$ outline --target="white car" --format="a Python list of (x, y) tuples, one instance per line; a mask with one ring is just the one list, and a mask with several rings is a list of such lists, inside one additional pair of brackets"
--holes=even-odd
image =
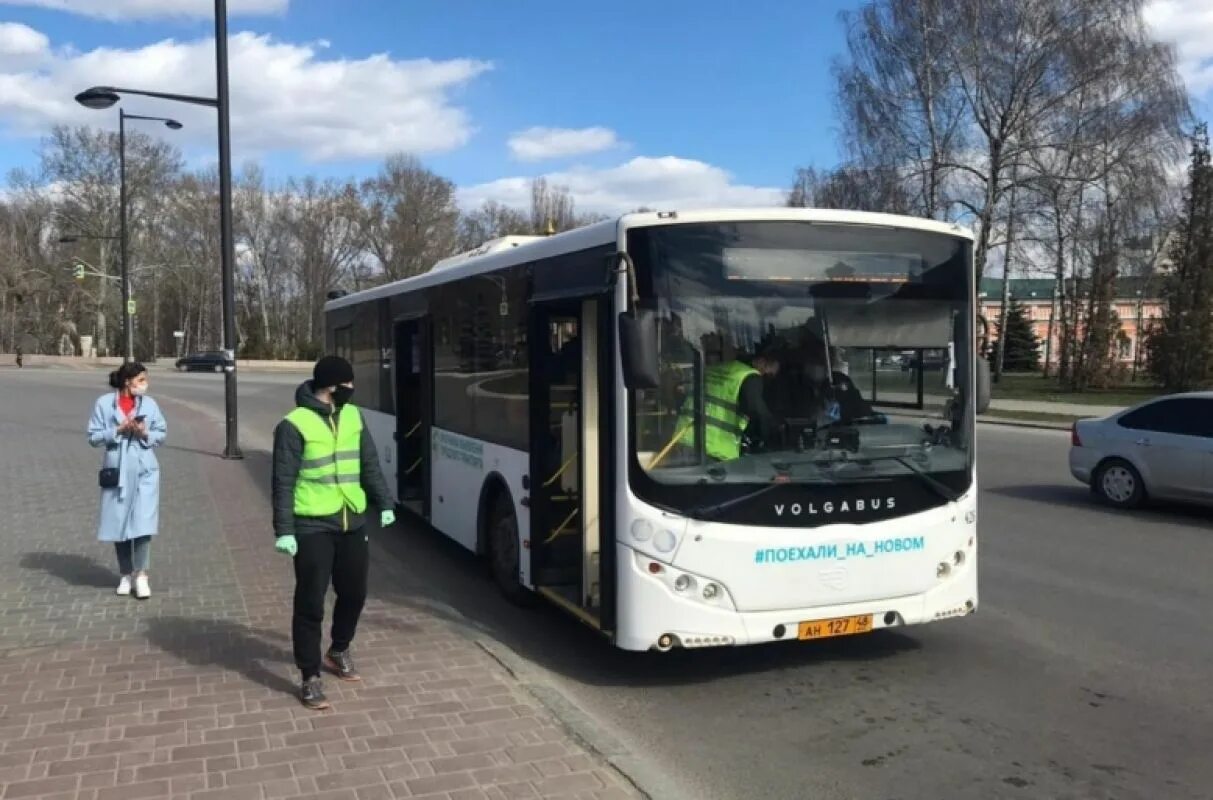
[(1073, 425), (1069, 462), (1072, 475), (1081, 482), (1088, 484), (1096, 495), (1113, 506), (1127, 508), (1138, 506), (1148, 498), (1206, 504), (1213, 504), (1213, 391), (1162, 396), (1101, 419), (1080, 420)]

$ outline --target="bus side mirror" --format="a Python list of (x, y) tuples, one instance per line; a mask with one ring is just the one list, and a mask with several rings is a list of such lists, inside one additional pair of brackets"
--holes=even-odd
[(977, 414), (985, 413), (989, 409), (991, 402), (991, 377), (989, 361), (978, 354), (975, 359), (976, 366), (975, 377), (976, 381), (975, 408)]
[(653, 389), (659, 386), (659, 377), (657, 324), (658, 316), (654, 310), (638, 308), (632, 311), (621, 313), (619, 319), (620, 350), (625, 387), (631, 390)]

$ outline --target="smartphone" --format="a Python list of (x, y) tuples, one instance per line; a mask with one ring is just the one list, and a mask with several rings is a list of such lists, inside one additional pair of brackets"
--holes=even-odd
[(138, 415), (133, 418), (134, 422), (142, 424), (146, 420), (146, 415)]

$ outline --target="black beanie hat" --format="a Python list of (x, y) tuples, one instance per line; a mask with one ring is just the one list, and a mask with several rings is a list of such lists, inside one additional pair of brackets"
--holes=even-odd
[(313, 386), (317, 389), (323, 389), (354, 381), (353, 369), (349, 362), (339, 356), (325, 356), (316, 363), (313, 373)]

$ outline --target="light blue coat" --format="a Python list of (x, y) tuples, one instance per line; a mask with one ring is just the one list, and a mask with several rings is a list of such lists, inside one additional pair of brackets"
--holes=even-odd
[(147, 440), (118, 435), (116, 430), (125, 418), (117, 404), (117, 393), (109, 393), (96, 400), (88, 429), (88, 439), (91, 446), (104, 448), (101, 467), (120, 469), (119, 486), (111, 489), (101, 489), (100, 513), (97, 535), (101, 542), (116, 542), (157, 534), (160, 484), (160, 467), (153, 449), (163, 443), (167, 433), (166, 421), (156, 402), (148, 396), (138, 397), (134, 416), (144, 415), (148, 433)]

